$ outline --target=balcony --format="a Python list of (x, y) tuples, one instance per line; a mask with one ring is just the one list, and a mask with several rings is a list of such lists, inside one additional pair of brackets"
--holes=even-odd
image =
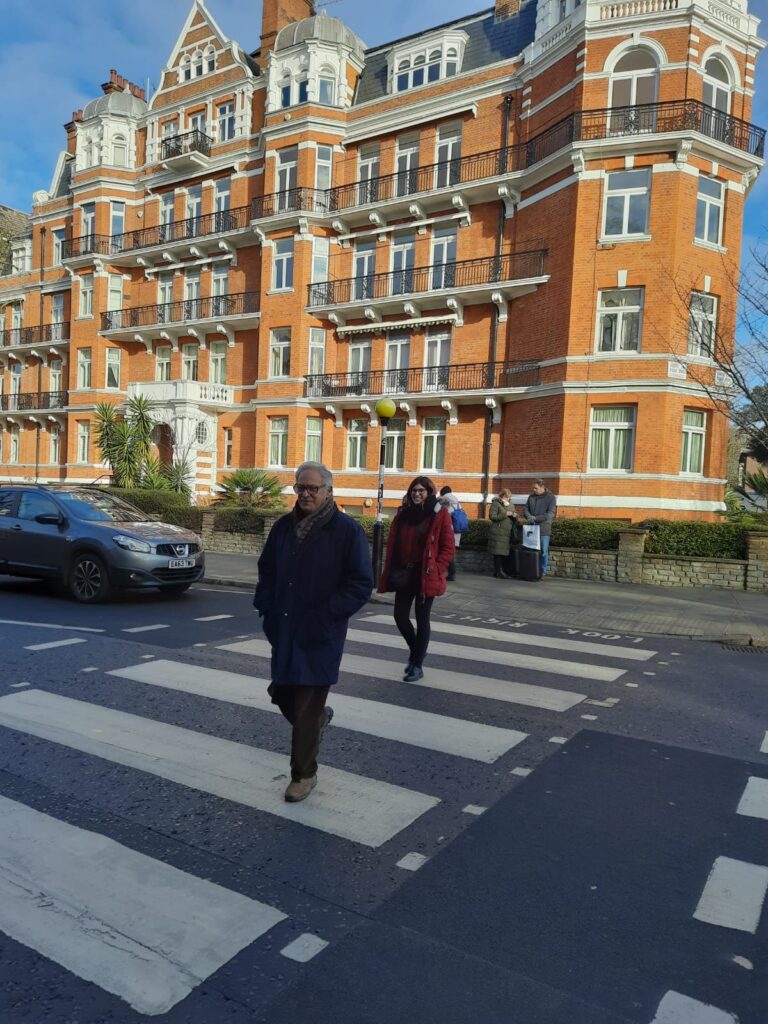
[(163, 139), (160, 144), (160, 161), (166, 169), (176, 171), (201, 169), (208, 165), (211, 151), (212, 139), (202, 131), (196, 129), (182, 134)]
[(121, 337), (142, 342), (149, 346), (149, 339), (154, 336), (168, 337), (174, 340), (183, 335), (196, 334), (198, 326), (205, 326), (208, 322), (212, 329), (224, 334), (229, 338), (232, 331), (251, 329), (259, 324), (259, 291), (226, 295), (182, 300), (170, 303), (122, 309), (102, 313), (100, 332), (111, 337)]
[(53, 344), (69, 342), (70, 336), (70, 322), (60, 322), (40, 326), (0, 330), (0, 348), (36, 345), (48, 346)]
[(181, 403), (216, 409), (231, 407), (234, 403), (234, 387), (226, 385), (187, 380), (175, 380), (171, 381), (133, 382), (128, 383), (128, 399), (140, 396), (147, 398), (153, 404)]
[(405, 305), (412, 316), (420, 295), (428, 296), (419, 304), (428, 309), (449, 308), (492, 301), (505, 305), (510, 299), (533, 290), (549, 279), (545, 274), (545, 249), (456, 262), (437, 263), (421, 267), (312, 284), (308, 285), (308, 306), (313, 309), (342, 310), (345, 316), (356, 317), (365, 316), (374, 321), (383, 314), (401, 311)]
[(527, 170), (567, 146), (577, 143), (674, 133), (695, 133), (760, 160), (764, 155), (765, 130), (694, 100), (680, 100), (631, 107), (596, 109), (576, 112), (525, 142), (511, 146), (332, 188), (327, 191), (328, 213), (384, 204), (407, 207), (414, 196), (443, 191), (479, 192), (478, 199), (493, 195), (487, 184), (498, 177)]
[(175, 258), (189, 253), (190, 243), (214, 238), (216, 244), (223, 239), (247, 233), (247, 237), (241, 237), (240, 242), (253, 241), (250, 229), (251, 209), (248, 205), (228, 210), (139, 229), (111, 236), (110, 262), (115, 265), (139, 265), (148, 261), (142, 260), (139, 254), (146, 254), (148, 250), (157, 249), (173, 254)]
[(53, 391), (51, 392), (25, 392), (0, 395), (0, 411), (6, 413), (52, 410), (62, 410), (68, 406), (68, 391)]
[(540, 380), (540, 372), (538, 363), (515, 361), (477, 363), (316, 375), (305, 377), (305, 398), (318, 400), (339, 399), (385, 395), (393, 397), (413, 395), (433, 395), (435, 401), (448, 395), (472, 392), (478, 394), (537, 386)]
[[(305, 214), (323, 216), (328, 213), (329, 195), (330, 190), (320, 190), (313, 188), (298, 187), (254, 198), (252, 202), (252, 218), (256, 221), (276, 221), (276, 226), (282, 221), (290, 219), (290, 215)], [(262, 224), (258, 225), (264, 230), (270, 230), (272, 225)]]
[(112, 236), (91, 233), (62, 241), (62, 262), (75, 266), (81, 266), (94, 262), (95, 258), (110, 257), (113, 252)]

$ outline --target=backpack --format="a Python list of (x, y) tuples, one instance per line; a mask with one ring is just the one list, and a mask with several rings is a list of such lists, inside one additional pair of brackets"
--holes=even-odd
[(462, 534), (468, 531), (469, 527), (469, 521), (466, 512), (460, 507), (458, 507), (453, 510), (452, 516), (454, 532)]

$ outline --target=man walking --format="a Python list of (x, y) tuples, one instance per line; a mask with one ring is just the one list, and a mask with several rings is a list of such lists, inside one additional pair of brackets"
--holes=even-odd
[(525, 504), (525, 523), (539, 525), (540, 529), (541, 555), (541, 577), (546, 576), (548, 565), (548, 557), (552, 525), (556, 512), (556, 496), (548, 490), (543, 479), (533, 480), (532, 491)]
[(280, 518), (273, 526), (258, 562), (259, 577), (253, 602), (263, 620), (263, 630), (272, 647), (270, 696), (292, 727), (291, 780), (285, 792), (285, 801), (298, 802), (309, 796), (317, 781), (317, 757), (322, 734), (334, 714), (326, 702), (330, 686), (337, 682), (349, 619), (368, 601), (373, 585), (371, 559), (364, 531), (354, 519), (340, 512), (333, 499), (332, 473), (321, 463), (307, 461), (297, 469), (294, 490), (298, 499), (292, 512)]

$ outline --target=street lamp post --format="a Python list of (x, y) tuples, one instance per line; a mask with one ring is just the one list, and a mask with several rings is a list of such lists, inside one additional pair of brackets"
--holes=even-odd
[(375, 410), (381, 424), (381, 428), (378, 475), (377, 510), (373, 531), (372, 565), (374, 578), (374, 585), (378, 586), (382, 570), (384, 545), (383, 540), (383, 532), (384, 528), (382, 507), (384, 487), (385, 450), (389, 418), (393, 417), (396, 411), (395, 402), (388, 398), (382, 398), (375, 404)]

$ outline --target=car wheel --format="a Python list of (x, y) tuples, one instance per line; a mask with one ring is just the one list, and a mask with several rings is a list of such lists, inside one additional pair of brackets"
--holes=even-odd
[(187, 583), (183, 584), (179, 584), (168, 586), (160, 587), (160, 593), (170, 596), (174, 596), (182, 594), (189, 590), (191, 583)]
[(106, 599), (111, 589), (105, 565), (99, 557), (87, 552), (76, 557), (71, 565), (68, 580), (68, 586), (71, 596), (80, 603), (97, 603)]

